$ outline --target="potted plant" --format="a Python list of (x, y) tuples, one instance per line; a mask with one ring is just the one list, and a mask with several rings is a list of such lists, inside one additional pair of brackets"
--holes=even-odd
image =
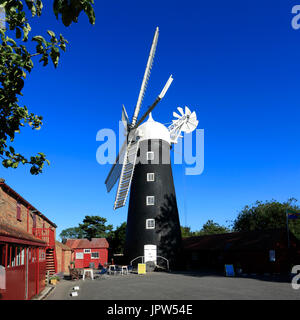
[(70, 263), (70, 267), (73, 268), (75, 268), (75, 261), (71, 261)]
[(50, 282), (52, 285), (56, 285), (57, 283), (58, 280), (59, 282), (59, 277), (57, 275), (53, 275), (55, 276), (50, 277)]

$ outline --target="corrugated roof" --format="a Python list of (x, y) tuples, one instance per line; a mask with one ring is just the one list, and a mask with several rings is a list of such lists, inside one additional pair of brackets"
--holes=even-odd
[[(287, 236), (286, 229), (274, 229), (272, 230), (255, 231), (243, 232), (239, 232), (220, 234), (200, 236), (185, 238), (183, 238), (183, 248), (187, 250), (253, 250), (268, 249), (274, 248), (275, 244), (287, 245)], [(290, 233), (291, 245), (295, 246), (300, 247), (300, 241), (298, 240)]]
[(66, 245), (71, 248), (73, 249), (77, 248), (78, 249), (82, 249), (87, 248), (85, 249), (98, 248), (107, 248), (110, 246), (105, 238), (92, 238), (91, 240), (85, 239), (69, 239), (66, 241)]
[(30, 234), (23, 230), (4, 223), (0, 223), (0, 236), (2, 236), (19, 239), (22, 240), (30, 241), (40, 243), (43, 245), (47, 243), (38, 238)]

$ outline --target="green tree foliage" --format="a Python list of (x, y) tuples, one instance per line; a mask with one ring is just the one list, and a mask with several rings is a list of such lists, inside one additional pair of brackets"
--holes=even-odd
[(198, 233), (198, 235), (207, 235), (216, 234), (229, 233), (231, 230), (228, 228), (224, 226), (222, 226), (217, 223), (213, 222), (213, 220), (208, 220), (202, 227), (202, 228)]
[(79, 228), (83, 230), (85, 237), (89, 239), (94, 238), (105, 238), (109, 237), (113, 227), (112, 225), (106, 225), (107, 219), (99, 216), (90, 216), (86, 215), (84, 219), (82, 224), (79, 224)]
[(214, 234), (219, 234), (231, 232), (232, 231), (228, 228), (224, 226), (220, 225), (212, 220), (208, 220), (202, 227), (200, 230), (196, 231), (191, 231), (191, 228), (189, 227), (185, 227), (181, 226), (181, 230), (182, 236), (183, 238), (195, 236), (209, 235)]
[(83, 230), (79, 227), (69, 227), (71, 228), (64, 229), (59, 235), (61, 239), (79, 239), (84, 238), (85, 235)]
[[(26, 157), (15, 150), (12, 145), (16, 133), (20, 133), (21, 128), (27, 125), (36, 130), (40, 129), (42, 125), (42, 116), (33, 114), (28, 110), (27, 106), (21, 105), (19, 98), (23, 95), (22, 92), (27, 75), (33, 70), (35, 58), (44, 66), (48, 65), (49, 58), (56, 69), (59, 61), (61, 51), (66, 51), (66, 46), (68, 42), (61, 34), (58, 37), (53, 31), (48, 30), (46, 35), (35, 35), (31, 37), (30, 41), (35, 43), (35, 50), (29, 50), (32, 46), (29, 45), (29, 35), (31, 31), (30, 20), (42, 16), (43, 2), (40, 0), (0, 0), (0, 4), (1, 10), (5, 12), (5, 28), (0, 28), (0, 36), (1, 40), (0, 49), (0, 157), (2, 160), (2, 165), (7, 168), (17, 168), (19, 164), (29, 164), (31, 174), (37, 174), (41, 173), (45, 162), (49, 163), (44, 153), (39, 152), (36, 156)], [(52, 9), (57, 19), (61, 18), (64, 25), (69, 26), (72, 22), (76, 23), (81, 12), (84, 12), (88, 17), (91, 24), (95, 24), (95, 16), (93, 8), (94, 0), (54, 0), (52, 3)], [(50, 1), (46, 1), (48, 6)]]
[(190, 237), (194, 235), (194, 232), (192, 232), (190, 227), (185, 226), (181, 226), (181, 234), (183, 238)]
[(76, 227), (71, 227), (63, 230), (59, 235), (61, 239), (80, 239), (85, 238), (89, 239), (94, 238), (106, 238), (110, 237), (112, 232), (113, 226), (111, 225), (106, 225), (107, 219), (99, 216), (92, 216), (86, 215), (82, 222)]
[[(245, 206), (241, 211), (236, 218), (233, 223), (233, 230), (239, 232), (244, 231), (263, 230), (279, 228), (286, 228), (286, 210), (288, 209), (298, 211), (300, 212), (300, 207), (296, 204), (297, 200), (292, 198), (282, 203), (274, 200), (265, 202), (257, 201), (254, 205), (250, 206)], [(290, 231), (297, 237), (300, 239), (300, 219), (295, 220), (290, 220), (288, 221)]]
[(126, 222), (123, 222), (121, 225), (116, 228), (116, 230), (112, 231), (110, 236), (108, 240), (109, 243), (113, 253), (124, 253), (125, 242), (126, 238)]

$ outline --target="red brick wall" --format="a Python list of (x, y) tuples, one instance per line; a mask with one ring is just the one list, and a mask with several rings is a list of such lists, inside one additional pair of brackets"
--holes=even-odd
[[(20, 222), (17, 218), (17, 205), (18, 201), (13, 195), (6, 192), (0, 186), (0, 223), (4, 223), (23, 230), (28, 232), (32, 234), (33, 222), (33, 213), (27, 209), (26, 205), (20, 201), (20, 207), (21, 211)], [(39, 228), (45, 227), (46, 228), (52, 228), (55, 232), (55, 228), (47, 221), (42, 217), (36, 214), (36, 227)]]
[[(93, 262), (95, 265), (95, 269), (96, 267), (97, 269), (100, 262), (102, 266), (103, 265), (108, 262), (108, 250), (105, 248), (93, 248), (92, 247), (91, 252), (98, 252), (99, 254), (99, 259), (93, 259), (91, 258), (91, 254), (84, 254), (84, 249), (75, 249), (74, 255), (75, 267), (76, 268), (83, 268), (88, 267), (90, 262)], [(83, 253), (83, 259), (76, 259), (76, 253), (79, 253), (77, 252)]]
[(60, 245), (56, 243), (56, 251), (57, 267), (57, 271), (58, 273), (61, 272), (68, 274), (69, 274), (69, 266), (72, 260), (71, 259), (71, 250), (67, 250), (63, 249)]

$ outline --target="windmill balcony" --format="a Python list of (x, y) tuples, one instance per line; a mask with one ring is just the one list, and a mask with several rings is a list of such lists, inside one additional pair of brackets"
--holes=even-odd
[(47, 243), (47, 247), (51, 247), (51, 248), (55, 247), (55, 241), (54, 230), (53, 230), (49, 228), (32, 228), (32, 234), (36, 237), (46, 242)]

